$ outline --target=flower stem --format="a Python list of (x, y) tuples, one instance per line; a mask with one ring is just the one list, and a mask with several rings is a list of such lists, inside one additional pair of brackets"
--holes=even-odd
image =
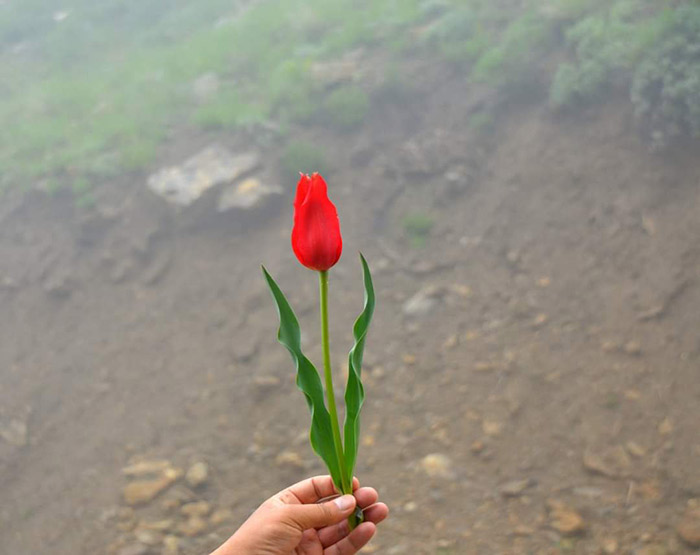
[(341, 486), (343, 494), (352, 494), (352, 481), (348, 482), (342, 443), (333, 387), (330, 354), (328, 316), (328, 271), (319, 271), (321, 325), (325, 384), (327, 398), (328, 408), (330, 415), (335, 451), (338, 460), (341, 477)]

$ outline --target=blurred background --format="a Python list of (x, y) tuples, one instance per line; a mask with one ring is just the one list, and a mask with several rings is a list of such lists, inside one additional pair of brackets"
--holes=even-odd
[(0, 509), (0, 555), (31, 553), (133, 555), (203, 554), (221, 544), (262, 500), (291, 483), (324, 470), (308, 444), (309, 416), (287, 352), (274, 340), (278, 320), (258, 266), (263, 262), (289, 296), (303, 326), (306, 355), (320, 362), (316, 278), (294, 259), (289, 242), (292, 197), (299, 171), (322, 171), (339, 211), (346, 252), (331, 276), (331, 344), (339, 397), (354, 318), (363, 307), (358, 249), (373, 269), (379, 304), (367, 344), (363, 428), (357, 475), (389, 504), (393, 513), (364, 554), (685, 554), (700, 546), (700, 3), (676, 0), (197, 0), (0, 0)]

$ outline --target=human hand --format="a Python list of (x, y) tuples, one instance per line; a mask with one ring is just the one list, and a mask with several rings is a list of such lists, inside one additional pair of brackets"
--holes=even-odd
[[(376, 532), (376, 525), (388, 516), (388, 506), (377, 502), (378, 494), (373, 488), (367, 487), (360, 488), (356, 477), (353, 481), (353, 495), (345, 495), (323, 502), (319, 501), (338, 494), (330, 476), (318, 476), (298, 483), (280, 492), (263, 503), (226, 542), (210, 555), (353, 555), (367, 543)], [(357, 505), (364, 510), (364, 521), (353, 530), (349, 530), (347, 519), (353, 512)]]

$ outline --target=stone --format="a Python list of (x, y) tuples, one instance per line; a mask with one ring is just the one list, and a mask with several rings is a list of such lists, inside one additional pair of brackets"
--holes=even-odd
[(622, 347), (625, 353), (631, 356), (637, 356), (641, 354), (641, 344), (637, 341), (629, 341)]
[(553, 500), (548, 500), (547, 505), (549, 512), (549, 524), (551, 528), (566, 536), (573, 536), (581, 534), (585, 531), (585, 523), (579, 512), (559, 501)]
[(166, 535), (163, 540), (163, 550), (162, 555), (178, 555), (180, 551), (180, 540), (177, 536), (171, 535)]
[(234, 182), (237, 178), (254, 169), (260, 164), (260, 155), (254, 151), (236, 155), (224, 147), (218, 144), (212, 144), (185, 161), (182, 165), (163, 168), (150, 176), (147, 181), (148, 188), (156, 194), (174, 204), (182, 206), (189, 206), (204, 194), (208, 189), (220, 185)]
[(526, 489), (535, 485), (535, 480), (529, 479), (516, 480), (508, 482), (504, 484), (498, 488), (500, 494), (505, 497), (516, 497), (522, 494)]
[(28, 439), (28, 428), (26, 422), (16, 419), (12, 419), (6, 424), (0, 424), (0, 438), (10, 444), (19, 447), (27, 445)]
[(482, 421), (482, 430), (487, 436), (494, 437), (498, 436), (502, 433), (503, 427), (503, 423), (497, 421), (487, 420)]
[(180, 508), (180, 512), (184, 515), (191, 517), (194, 516), (205, 516), (209, 514), (211, 510), (211, 506), (208, 502), (204, 501), (199, 501), (197, 502), (187, 503)]
[(413, 501), (408, 501), (410, 502), (405, 503), (403, 507), (404, 511), (410, 513), (415, 512), (418, 507), (417, 503)]
[(178, 531), (183, 535), (189, 537), (193, 537), (198, 536), (205, 532), (208, 528), (208, 523), (200, 517), (195, 516), (190, 518), (187, 522), (181, 523), (178, 528)]
[(604, 554), (611, 555), (618, 553), (619, 546), (617, 540), (613, 538), (607, 538), (602, 541), (601, 550)]
[(215, 527), (225, 523), (229, 523), (233, 521), (235, 515), (228, 509), (222, 508), (224, 509), (218, 509), (212, 513), (209, 519), (210, 524)]
[(625, 443), (625, 448), (630, 455), (636, 458), (642, 458), (646, 453), (646, 449), (634, 441), (630, 440)]
[(125, 487), (123, 491), (124, 500), (127, 505), (134, 506), (142, 505), (148, 503), (173, 484), (179, 477), (179, 475), (167, 474), (159, 478), (151, 480), (141, 480), (132, 482)]
[(404, 314), (409, 317), (416, 317), (426, 315), (436, 308), (442, 296), (441, 290), (434, 286), (428, 286), (418, 291), (403, 304), (402, 310)]
[(260, 207), (283, 195), (283, 190), (280, 186), (263, 184), (260, 179), (254, 177), (242, 180), (240, 183), (225, 188), (221, 193), (218, 200), (217, 207), (217, 212), (226, 212), (235, 209), (244, 210), (248, 210)]
[(430, 477), (447, 478), (453, 477), (452, 464), (449, 457), (440, 453), (434, 453), (426, 456), (421, 460), (420, 465), (423, 471)]
[(167, 469), (172, 468), (172, 464), (166, 460), (145, 460), (134, 463), (122, 468), (122, 474), (131, 477), (139, 477), (149, 475), (159, 475)]
[(134, 534), (135, 538), (141, 543), (145, 545), (152, 546), (156, 546), (161, 544), (163, 540), (163, 535), (159, 532), (154, 530), (142, 529), (135, 529)]
[(137, 528), (143, 530), (149, 530), (153, 531), (164, 532), (169, 530), (173, 528), (174, 522), (172, 519), (162, 519), (164, 520), (150, 521), (143, 521), (139, 522)]
[(631, 466), (631, 462), (627, 453), (623, 447), (622, 446), (599, 453), (593, 451), (589, 449), (583, 454), (583, 465), (590, 472), (612, 478), (620, 477), (625, 475)]
[(683, 518), (676, 528), (678, 534), (682, 541), (691, 547), (700, 547), (700, 506), (695, 507), (689, 506)]
[(668, 416), (658, 425), (658, 433), (661, 435), (668, 435), (672, 433), (674, 428), (673, 422)]
[(208, 465), (204, 462), (200, 461), (193, 464), (188, 470), (185, 477), (187, 484), (194, 488), (200, 487), (206, 483), (208, 479)]

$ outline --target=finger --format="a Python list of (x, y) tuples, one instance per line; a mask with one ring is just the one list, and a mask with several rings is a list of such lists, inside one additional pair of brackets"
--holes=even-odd
[(335, 524), (340, 522), (352, 513), (356, 505), (356, 499), (350, 495), (345, 495), (324, 503), (315, 503), (303, 505), (292, 504), (288, 505), (284, 508), (284, 517), (288, 523), (303, 531), (310, 528), (321, 528)]
[(330, 476), (316, 476), (302, 481), (289, 487), (276, 496), (286, 503), (295, 503), (304, 504), (315, 503), (321, 499), (332, 496), (338, 493)]
[(324, 548), (334, 545), (349, 534), (349, 528), (347, 518), (341, 522), (337, 524), (323, 528), (317, 531), (319, 540)]
[(344, 538), (335, 544), (325, 549), (324, 555), (354, 555), (372, 538), (376, 531), (376, 526), (370, 522), (364, 522), (357, 527)]
[(378, 497), (378, 493), (374, 488), (368, 487), (363, 487), (354, 491), (353, 494), (357, 500), (357, 505), (363, 509), (372, 505), (377, 502)]
[(389, 511), (388, 507), (383, 503), (376, 503), (363, 511), (365, 521), (373, 522), (374, 524), (378, 524), (388, 517)]
[[(337, 543), (349, 534), (348, 520), (344, 520), (338, 524), (334, 525), (318, 530), (318, 537), (324, 548)], [(388, 515), (389, 511), (388, 507), (383, 503), (377, 503), (365, 509), (363, 512), (365, 522), (371, 522), (376, 525), (383, 521)]]

